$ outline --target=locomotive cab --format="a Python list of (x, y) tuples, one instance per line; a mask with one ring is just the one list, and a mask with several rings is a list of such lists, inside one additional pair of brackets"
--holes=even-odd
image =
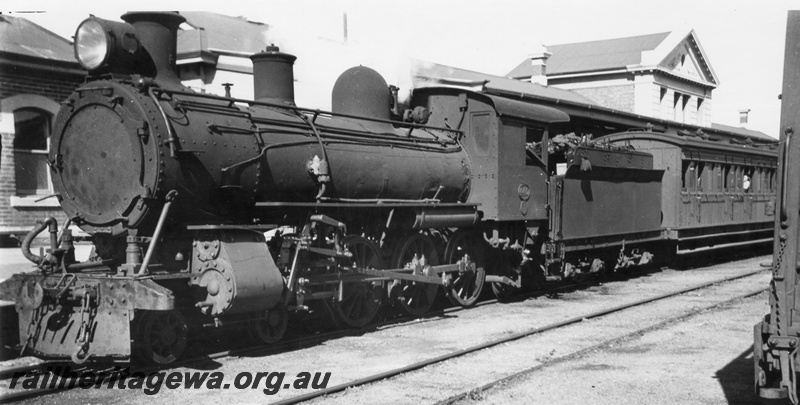
[(472, 165), (472, 188), (468, 202), (479, 204), (483, 219), (494, 221), (545, 221), (548, 217), (547, 211), (548, 155), (530, 152), (528, 146), (538, 142), (546, 144), (550, 133), (558, 130), (558, 125), (569, 122), (569, 116), (554, 108), (458, 89), (432, 87), (414, 90), (411, 105), (415, 107), (421, 106), (432, 112), (429, 121), (430, 125), (451, 127), (463, 131), (464, 135), (460, 142), (466, 150)]

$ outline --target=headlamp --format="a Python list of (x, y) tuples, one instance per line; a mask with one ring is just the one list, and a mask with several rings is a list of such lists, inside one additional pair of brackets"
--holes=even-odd
[(110, 47), (110, 40), (109, 35), (98, 19), (90, 18), (81, 23), (78, 28), (75, 37), (75, 53), (76, 57), (82, 66), (90, 71), (101, 67), (108, 58)]
[(140, 45), (135, 33), (135, 28), (131, 25), (126, 23), (110, 21), (94, 17), (90, 17), (82, 22), (78, 27), (75, 36), (74, 50), (76, 58), (83, 67), (90, 71), (101, 70), (116, 72), (127, 72), (136, 65), (136, 60), (140, 55)]

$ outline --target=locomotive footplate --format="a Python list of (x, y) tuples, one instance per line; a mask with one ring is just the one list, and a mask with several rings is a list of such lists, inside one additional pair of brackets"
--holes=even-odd
[(60, 273), (46, 275), (31, 273), (15, 275), (0, 286), (0, 299), (16, 298), (15, 306), (19, 316), (19, 334), (23, 355), (30, 354), (43, 358), (68, 359), (79, 364), (88, 360), (97, 361), (128, 362), (131, 357), (131, 322), (134, 317), (134, 310), (168, 311), (175, 308), (173, 295), (169, 290), (155, 283), (152, 279), (88, 274)]

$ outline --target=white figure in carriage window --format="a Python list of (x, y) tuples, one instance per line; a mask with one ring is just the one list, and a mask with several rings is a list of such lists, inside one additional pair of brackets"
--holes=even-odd
[(743, 176), (743, 180), (742, 187), (745, 193), (749, 192), (750, 190), (751, 183), (750, 178), (751, 177), (746, 174)]

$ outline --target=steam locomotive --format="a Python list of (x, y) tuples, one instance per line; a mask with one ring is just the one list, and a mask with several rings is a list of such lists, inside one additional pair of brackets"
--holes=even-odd
[[(673, 123), (647, 128), (648, 120), (636, 121), (641, 129), (618, 133), (574, 134), (590, 108), (568, 103), (559, 108), (488, 86), (478, 91), (444, 85), (416, 89), (408, 105), (400, 104), (395, 90), (374, 70), (358, 66), (343, 73), (333, 87), (331, 113), (295, 106), (292, 67), (295, 57), (272, 47), (252, 56), (255, 101), (197, 93), (183, 86), (175, 70), (176, 36), (183, 17), (175, 13), (130, 12), (119, 23), (91, 17), (78, 26), (75, 38), (75, 56), (89, 72), (89, 79), (64, 102), (52, 130), (49, 166), (60, 204), (72, 223), (91, 235), (95, 250), (90, 261), (76, 262), (71, 231), (51, 218), (39, 223), (23, 242), (23, 253), (39, 267), (35, 273), (18, 274), (0, 286), (0, 298), (14, 300), (19, 317), (19, 337), (24, 352), (45, 358), (126, 363), (136, 358), (167, 365), (182, 355), (191, 328), (246, 326), (255, 341), (269, 344), (283, 337), (291, 312), (331, 314), (337, 322), (354, 328), (368, 324), (386, 301), (417, 317), (429, 311), (441, 287), (454, 305), (474, 306), (487, 282), (500, 298), (528, 284), (671, 259), (676, 255), (720, 246), (735, 247), (770, 242), (776, 160), (773, 144), (762, 147), (748, 137)], [(39, 256), (29, 250), (32, 240), (47, 229), (51, 248)], [(604, 110), (613, 122), (614, 112), (593, 106), (588, 116)], [(744, 187), (744, 176), (751, 178), (753, 187)]]

